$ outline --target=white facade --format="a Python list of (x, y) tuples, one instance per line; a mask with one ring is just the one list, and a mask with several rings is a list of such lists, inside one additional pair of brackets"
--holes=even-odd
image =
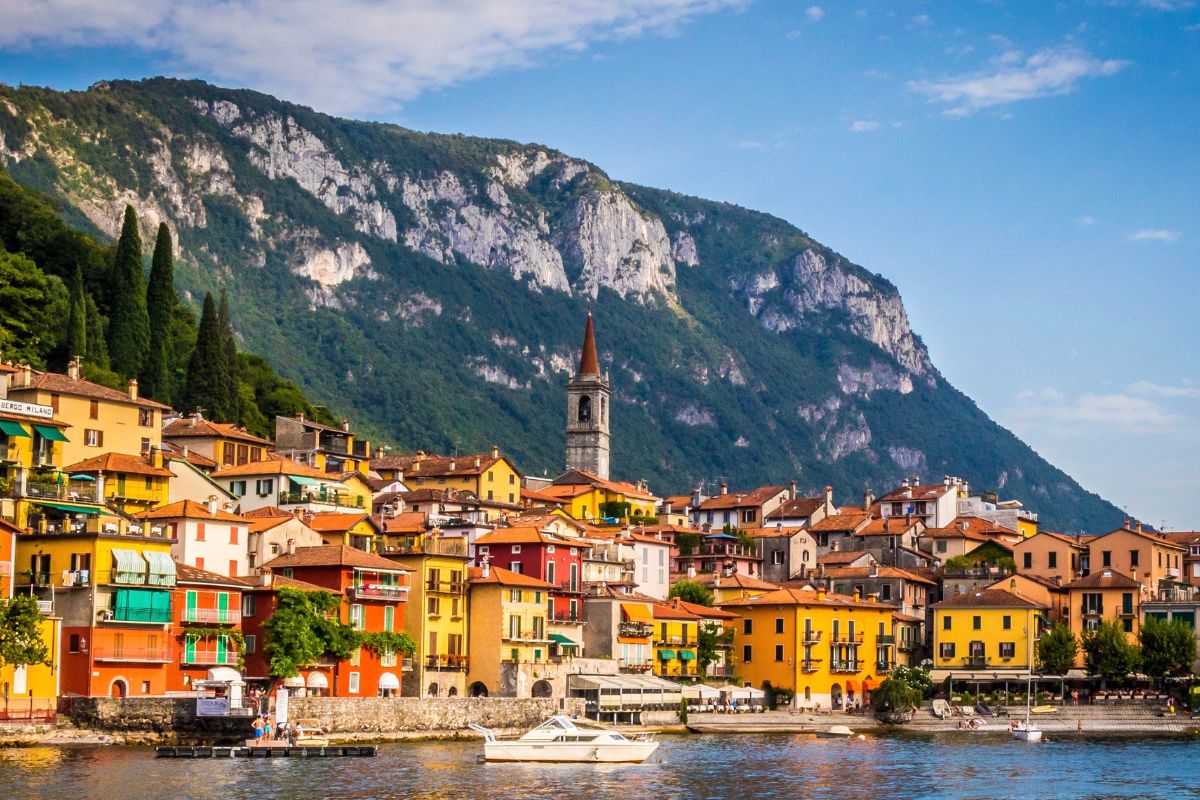
[(171, 457), (165, 459), (164, 466), (174, 474), (168, 481), (168, 504), (186, 500), (202, 502), (215, 495), (219, 508), (226, 508), (226, 503), (233, 504), (234, 498), (226, 489), (212, 480), (195, 466), (183, 458)]
[(224, 576), (235, 577), (248, 574), (248, 522), (214, 518), (177, 518), (156, 520), (154, 524), (169, 526), (169, 532), (176, 540), (171, 549), (171, 556), (175, 561)]
[(310, 528), (299, 518), (283, 518), (279, 523), (265, 530), (249, 533), (247, 548), (248, 570), (246, 574), (258, 574), (261, 570), (261, 565), (287, 552), (292, 548), (319, 546), (324, 544), (320, 534)]
[(634, 554), (634, 579), (637, 591), (645, 595), (659, 599), (667, 599), (670, 588), (670, 552), (672, 548), (671, 543), (645, 537), (640, 537), (631, 541)]

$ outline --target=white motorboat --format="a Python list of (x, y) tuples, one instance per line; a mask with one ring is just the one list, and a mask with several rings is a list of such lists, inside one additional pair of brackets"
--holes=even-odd
[(1042, 737), (1042, 730), (1035, 724), (1027, 720), (1015, 723), (1010, 729), (1013, 737), (1021, 741), (1032, 742), (1040, 741)]
[(1024, 721), (1018, 721), (1010, 726), (1010, 732), (1014, 739), (1027, 742), (1038, 742), (1042, 740), (1042, 730), (1031, 720), (1032, 700), (1034, 689), (1032, 682), (1034, 660), (1033, 655), (1033, 641), (1036, 635), (1036, 623), (1031, 622), (1026, 629), (1029, 646), (1029, 670), (1026, 691), (1026, 712)]
[(821, 738), (849, 738), (853, 736), (853, 732), (849, 727), (842, 725), (833, 725), (823, 731), (818, 731), (817, 736)]
[(500, 739), (491, 730), (473, 723), (469, 727), (484, 737), (484, 760), (490, 762), (584, 762), (607, 763), (641, 763), (654, 753), (660, 744), (645, 735), (628, 738), (619, 732), (561, 715), (557, 715), (516, 739)]

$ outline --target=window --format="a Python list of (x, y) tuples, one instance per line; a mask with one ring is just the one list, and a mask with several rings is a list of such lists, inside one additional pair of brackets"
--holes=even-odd
[(1003, 624), (1003, 630), (1011, 630), (1011, 616), (1007, 615), (1004, 615), (1002, 620)]
[(884, 601), (889, 601), (892, 597), (892, 587), (890, 583), (883, 583), (880, 588), (880, 599)]
[(494, 498), (493, 494), (493, 490), (488, 489), (490, 490), (487, 490), (487, 499), (489, 500), (493, 500)]
[(553, 545), (547, 545), (546, 550), (547, 553), (554, 553), (555, 551), (555, 546)]
[(1048, 553), (1048, 566), (1053, 569), (1057, 567), (1057, 551), (1052, 551)]
[(361, 630), (365, 628), (365, 610), (363, 604), (352, 604), (350, 607), (350, 626), (356, 630)]
[(82, 649), (82, 637), (78, 634), (71, 634), (69, 638), (69, 652), (74, 653), (79, 653)]
[(197, 557), (195, 560), (195, 565), (197, 569), (203, 570), (205, 567), (205, 559), (202, 557)]
[(509, 485), (515, 485), (515, 475), (510, 473), (508, 476), (508, 481)]
[(981, 616), (975, 615), (973, 618), (973, 630), (981, 630)]
[(239, 541), (238, 529), (236, 525), (231, 525), (230, 528), (229, 543), (233, 545), (238, 545)]
[(784, 551), (780, 550), (776, 550), (772, 552), (772, 565), (782, 565), (784, 562)]
[(154, 478), (151, 476), (146, 476), (144, 480), (144, 489), (148, 492), (154, 490)]
[(103, 447), (103, 432), (98, 430), (90, 429), (85, 429), (84, 442), (86, 446), (95, 447)]
[(1001, 642), (999, 645), (999, 654), (1002, 659), (1012, 659), (1015, 654), (1015, 642)]
[(778, 643), (775, 647), (775, 661), (780, 662), (784, 661), (784, 645)]
[(230, 484), (230, 492), (235, 496), (240, 498), (246, 495), (247, 485), (247, 481), (232, 481)]
[(222, 451), (223, 465), (228, 466), (234, 466), (236, 459), (236, 448), (234, 444), (228, 442), (223, 444)]
[(744, 645), (743, 650), (742, 661), (747, 664), (752, 662), (752, 645)]
[(234, 559), (229, 559), (229, 566), (228, 577), (237, 577), (240, 570), (238, 560)]
[(1024, 552), (1023, 555), (1023, 569), (1031, 569), (1033, 565), (1033, 556), (1032, 552)]
[(522, 574), (522, 562), (517, 561), (510, 562), (509, 570), (516, 574)]
[(511, 545), (511, 553), (515, 555), (521, 553), (521, 545)]
[(948, 543), (943, 540), (938, 540), (936, 543), (936, 552), (941, 553), (946, 553)]
[(154, 423), (154, 411), (151, 409), (139, 408), (139, 412), (138, 423), (140, 427), (153, 427)]
[(243, 650), (244, 654), (254, 654), (257, 650), (257, 639), (256, 635), (244, 635), (244, 646)]
[(942, 659), (951, 659), (955, 657), (955, 643), (951, 642), (942, 642), (940, 646), (939, 654)]
[(348, 689), (349, 693), (354, 694), (358, 694), (360, 690), (360, 672), (349, 672)]
[(260, 479), (256, 481), (256, 493), (261, 497), (269, 496), (272, 492), (273, 488), (273, 479)]
[(242, 617), (253, 617), (256, 613), (256, 596), (249, 594), (247, 594), (242, 596)]
[(952, 620), (951, 616), (947, 614), (948, 615), (943, 616), (943, 630), (952, 630)]
[[(1130, 550), (1130, 564), (1133, 568), (1139, 566), (1139, 556), (1140, 554), (1138, 550)], [(1159, 555), (1160, 567), (1161, 565), (1161, 552)]]
[(98, 400), (91, 400), (89, 403), (89, 418), (94, 420), (99, 418), (99, 404)]
[(555, 583), (556, 574), (555, 573), (555, 562), (551, 561), (546, 563), (545, 572), (545, 580), (549, 583)]
[(743, 634), (748, 635), (752, 634), (752, 620), (748, 618), (743, 619)]
[(1106, 550), (1102, 552), (1102, 566), (1106, 567), (1110, 567), (1112, 564), (1112, 555), (1111, 551)]
[(440, 599), (437, 597), (427, 597), (427, 616), (440, 616)]
[(494, 480), (494, 474), (491, 470), (487, 474), (487, 478), (488, 482), (493, 482)]
[(781, 617), (777, 617), (775, 620), (775, 634), (783, 634), (785, 626), (785, 620)]
[(489, 554), (489, 545), (478, 545), (477, 548), (478, 554), (481, 556)]

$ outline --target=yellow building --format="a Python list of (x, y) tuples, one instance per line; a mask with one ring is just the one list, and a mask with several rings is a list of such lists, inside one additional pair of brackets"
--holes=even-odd
[[(50, 507), (70, 503), (88, 504), (88, 512), (98, 511), (96, 487), (87, 481), (72, 481), (61, 470), (63, 448), (67, 440), (63, 430), (67, 425), (53, 419), (53, 410), (49, 405), (3, 400), (0, 409), (0, 515), (22, 529), (28, 525), (30, 517), (40, 518), (43, 509), (51, 512), (50, 516), (61, 519), (64, 510)], [(6, 377), (0, 373), (0, 381)]]
[(108, 452), (137, 455), (161, 448), (162, 415), (169, 407), (149, 399), (139, 397), (136, 380), (130, 380), (128, 391), (122, 392), (84, 380), (76, 363), (72, 362), (66, 375), (55, 373), (37, 373), (25, 366), (9, 377), (8, 400), (50, 406), (55, 420), (65, 423), (69, 428), (66, 441), (62, 442), (61, 463), (74, 463)]
[[(459, 456), (435, 456), (419, 451), (413, 455), (384, 456), (373, 459), (370, 464), (372, 470), (386, 480), (400, 480), (413, 490), (426, 488), (454, 490), (472, 492), (480, 501), (490, 501), (517, 510), (521, 503), (521, 491), (522, 475), (513, 463), (494, 446), (490, 453)], [(488, 520), (497, 518), (504, 509), (487, 507)]]
[(405, 608), (405, 629), (417, 646), (412, 677), (403, 680), (402, 689), (404, 696), (465, 696), (468, 661), (468, 594), (466, 541), (460, 538), (440, 538), (432, 534), (418, 533), (405, 537), (395, 537), (384, 556), (410, 571), (410, 592)]
[(25, 720), (35, 721), (52, 719), (57, 707), (57, 699), (60, 694), (61, 628), (61, 618), (44, 616), (40, 622), (41, 637), (46, 646), (50, 662), (46, 664), (0, 666), (0, 711), (6, 719), (18, 721)]
[(502, 664), (534, 664), (546, 662), (550, 655), (552, 641), (547, 629), (548, 594), (554, 587), (545, 581), (496, 567), (487, 567), (471, 570), (470, 590), (471, 608), (469, 632), (471, 659), (467, 678), (469, 695), (474, 696), (495, 696), (512, 694), (516, 687), (504, 687), (501, 674)]
[(245, 429), (230, 423), (221, 423), (204, 419), (200, 413), (194, 413), (174, 420), (162, 429), (162, 439), (181, 449), (187, 447), (189, 454), (197, 454), (213, 461), (217, 468), (238, 466), (264, 460), (274, 445), (271, 441), (248, 433)]
[(369, 552), (377, 552), (379, 538), (382, 532), (381, 528), (370, 515), (362, 512), (324, 512), (304, 516), (303, 520), (310, 528), (320, 534), (324, 545), (342, 545), (354, 547)]
[(694, 678), (698, 676), (697, 652), (698, 648), (698, 629), (700, 617), (681, 607), (656, 603), (651, 608), (654, 630), (652, 639), (654, 651), (653, 670), (656, 675), (667, 678)]
[[(1141, 618), (1142, 584), (1127, 575), (1105, 568), (1101, 568), (1062, 586), (1068, 593), (1068, 619), (1072, 631), (1079, 640), (1087, 632), (1097, 629), (1102, 622), (1115, 621), (1122, 629), (1131, 643), (1136, 643)], [(1083, 665), (1082, 647), (1078, 655), (1077, 665)]]
[(812, 590), (785, 588), (722, 604), (724, 609), (740, 616), (734, 624), (733, 661), (737, 680), (755, 687), (792, 690), (797, 707), (842, 708), (850, 702), (858, 703), (890, 672), (894, 664), (893, 615), (897, 608), (869, 600)]
[(87, 476), (93, 478), (98, 496), (102, 497), (110, 506), (132, 516), (168, 503), (170, 481), (175, 474), (164, 468), (162, 453), (156, 449), (145, 455), (137, 456), (111, 452), (69, 465), (63, 469), (72, 481), (80, 480), (78, 476)]
[(616, 518), (621, 520), (636, 517), (654, 519), (660, 499), (648, 491), (644, 485), (605, 479), (582, 470), (573, 469), (555, 479), (552, 483), (538, 491), (543, 495), (555, 498), (573, 519), (584, 521), (597, 521), (603, 518)]
[(1047, 609), (1044, 604), (1032, 598), (1004, 589), (991, 588), (961, 593), (933, 605), (934, 619), (934, 641), (933, 664), (935, 669), (952, 671), (985, 671), (989, 673), (1004, 671), (1028, 672)]

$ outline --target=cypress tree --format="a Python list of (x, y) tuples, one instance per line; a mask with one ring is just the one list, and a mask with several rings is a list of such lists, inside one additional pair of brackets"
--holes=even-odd
[(170, 366), (172, 361), (171, 344), (171, 321), (176, 301), (173, 279), (173, 263), (172, 242), (168, 226), (165, 222), (160, 224), (154, 249), (147, 293), (147, 304), (149, 327), (149, 348), (139, 379), (140, 386), (146, 395), (164, 402), (169, 402), (171, 393)]
[(70, 285), (70, 295), (66, 344), (68, 358), (87, 355), (87, 320), (88, 312), (83, 283), (82, 267), (76, 263)]
[(149, 345), (149, 321), (146, 303), (146, 289), (142, 266), (141, 242), (138, 230), (137, 216), (132, 206), (126, 205), (121, 235), (117, 247), (110, 282), (111, 298), (108, 348), (112, 369), (125, 377), (132, 377), (138, 375), (145, 360)]
[(236, 341), (227, 299), (226, 291), (221, 291), (218, 313), (218, 323), (220, 334), (221, 350), (225, 361), (230, 401), (229, 409), (231, 414), (230, 422), (240, 421), (241, 404), (240, 399), (240, 366)]
[(229, 391), (228, 367), (224, 351), (216, 304), (212, 295), (208, 293), (205, 298), (197, 335), (196, 345), (189, 362), (185, 390), (185, 405), (189, 410), (203, 409), (209, 418), (220, 421), (228, 420), (233, 401)]
[(103, 322), (97, 304), (89, 294), (86, 298), (86, 362), (92, 365), (107, 370), (111, 366), (105, 340)]

